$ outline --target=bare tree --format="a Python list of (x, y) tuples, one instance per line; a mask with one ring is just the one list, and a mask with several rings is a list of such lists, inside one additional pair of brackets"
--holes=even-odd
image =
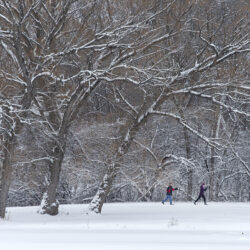
[[(3, 132), (2, 136), (3, 162), (1, 174), (0, 203), (0, 216), (4, 218), (5, 214), (6, 205), (11, 178), (12, 168), (12, 160), (16, 143), (17, 136), (25, 123), (25, 117), (27, 116), (27, 112), (31, 105), (34, 92), (33, 93), (34, 83), (32, 80), (32, 75), (29, 70), (30, 64), (27, 64), (23, 55), (23, 45), (26, 51), (28, 50), (29, 44), (23, 32), (23, 22), (30, 16), (30, 12), (40, 4), (40, 1), (28, 4), (26, 11), (25, 9), (24, 2), (11, 2), (2, 0), (0, 3), (1, 18), (1, 40), (2, 50), (5, 56), (4, 60), (9, 61), (2, 67), (1, 78), (2, 82), (1, 87), (2, 121), (2, 128)], [(23, 40), (24, 40), (25, 47), (21, 42)]]
[[(218, 81), (209, 82), (208, 75), (213, 76), (213, 70), (227, 60), (235, 55), (249, 51), (248, 47), (249, 43), (248, 35), (242, 33), (238, 35), (237, 39), (231, 37), (225, 44), (221, 44), (218, 37), (212, 36), (204, 31), (203, 27), (210, 24), (211, 20), (207, 19), (200, 22), (198, 18), (197, 30), (192, 30), (191, 33), (197, 33), (202, 43), (197, 44), (197, 49), (189, 55), (189, 61), (186, 57), (176, 65), (174, 61), (174, 65), (169, 63), (173, 67), (169, 68), (161, 64), (162, 58), (153, 65), (157, 68), (152, 67), (150, 73), (150, 96), (149, 89), (144, 88), (144, 101), (139, 109), (134, 106), (126, 99), (122, 98), (134, 115), (127, 125), (127, 129), (113, 160), (110, 164), (96, 195), (89, 206), (90, 210), (100, 214), (104, 202), (111, 188), (114, 179), (119, 171), (121, 158), (125, 156), (138, 131), (147, 121), (149, 116), (154, 115), (159, 115), (169, 117), (177, 121), (180, 125), (199, 138), (211, 147), (219, 149), (223, 146), (215, 136), (210, 139), (206, 132), (202, 133), (182, 118), (184, 117), (173, 112), (166, 111), (168, 102), (175, 96), (184, 95), (186, 94), (206, 100), (227, 110), (244, 116), (249, 117), (249, 113), (237, 107), (228, 104), (217, 97), (221, 95), (221, 91), (228, 85), (234, 88), (238, 88), (232, 82), (222, 83)], [(178, 23), (173, 22), (174, 38), (188, 31), (186, 25), (189, 21), (196, 19), (195, 14), (188, 15), (192, 9), (191, 6), (187, 6), (179, 12), (179, 2), (177, 1), (176, 5), (171, 6), (171, 11), (176, 10), (176, 15), (179, 21)], [(182, 47), (178, 47), (174, 50), (170, 50), (172, 54), (178, 56)], [(189, 79), (200, 74), (202, 80), (191, 81), (189, 84)], [(226, 22), (222, 20), (218, 29), (219, 31)], [(211, 12), (216, 7), (211, 4)], [(160, 74), (153, 75), (152, 70)], [(245, 22), (241, 27), (247, 28)], [(153, 89), (154, 84), (157, 87)], [(244, 85), (239, 88), (245, 88)], [(196, 7), (199, 8), (198, 2)], [(209, 39), (205, 37), (209, 36)]]
[[(249, 112), (247, 104), (249, 100), (249, 90), (243, 62), (249, 50), (248, 18), (244, 0), (235, 8), (233, 2), (207, 1), (184, 1), (179, 0), (163, 1), (126, 1), (118, 3), (112, 0), (104, 1), (83, 1), (71, 0), (49, 1), (12, 1), (0, 0), (1, 82), (1, 151), (2, 162), (1, 193), (2, 217), (4, 214), (17, 141), (24, 127), (34, 128), (45, 138), (38, 143), (42, 149), (38, 158), (31, 154), (31, 159), (26, 160), (26, 164), (42, 161), (48, 166), (46, 185), (40, 212), (54, 215), (58, 213), (57, 191), (66, 150), (77, 125), (86, 123), (82, 116), (88, 112), (88, 104), (93, 112), (96, 106), (103, 111), (102, 102), (108, 107), (103, 113), (123, 122), (114, 126), (116, 139), (111, 151), (102, 162), (107, 172), (100, 183), (98, 191), (90, 205), (90, 210), (100, 213), (104, 202), (112, 189), (115, 177), (120, 173), (128, 153), (135, 144), (148, 152), (155, 161), (154, 173), (146, 183), (145, 192), (141, 190), (141, 197), (150, 200), (162, 172), (167, 152), (156, 150), (142, 139), (146, 128), (152, 131), (150, 120), (159, 117), (178, 133), (182, 131), (180, 138), (184, 141), (185, 149), (177, 143), (178, 152), (170, 154), (168, 163), (186, 166), (182, 173), (186, 176), (184, 182), (188, 189), (187, 196), (191, 200), (194, 184), (193, 182), (198, 173), (205, 172), (200, 178), (210, 178), (211, 194), (214, 198), (223, 192), (224, 183), (238, 173), (248, 173), (249, 169), (246, 157), (239, 154), (238, 147), (239, 140), (232, 134), (233, 118), (241, 122), (236, 124), (248, 124)], [(224, 158), (222, 151), (237, 159), (242, 168), (235, 171), (223, 170)], [(90, 164), (98, 160), (93, 157), (95, 150), (89, 155), (82, 149), (83, 159)], [(209, 159), (207, 167), (203, 169), (200, 162)], [(198, 148), (194, 141), (202, 147), (197, 150), (202, 156), (193, 150)], [(86, 142), (82, 141), (78, 138), (78, 147)]]

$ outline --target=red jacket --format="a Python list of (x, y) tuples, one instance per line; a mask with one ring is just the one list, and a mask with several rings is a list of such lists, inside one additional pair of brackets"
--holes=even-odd
[(172, 192), (176, 190), (178, 190), (178, 188), (173, 188), (172, 186), (168, 186), (167, 190), (166, 191), (167, 195), (172, 195)]

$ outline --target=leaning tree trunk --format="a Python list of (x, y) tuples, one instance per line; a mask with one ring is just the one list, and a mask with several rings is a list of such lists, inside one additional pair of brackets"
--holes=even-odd
[(105, 204), (106, 197), (107, 197), (112, 186), (113, 181), (115, 178), (117, 171), (117, 167), (116, 169), (115, 164), (111, 164), (108, 168), (108, 170), (104, 176), (102, 181), (95, 196), (92, 200), (89, 206), (89, 210), (94, 212), (97, 213), (101, 213), (104, 202)]
[(144, 104), (141, 110), (141, 112), (137, 112), (136, 119), (132, 121), (132, 123), (128, 128), (126, 134), (123, 139), (118, 149), (113, 162), (109, 167), (107, 172), (104, 176), (102, 181), (96, 194), (92, 200), (89, 206), (89, 212), (101, 213), (102, 207), (111, 188), (114, 180), (120, 167), (118, 162), (127, 152), (137, 132), (142, 125), (145, 124), (150, 114), (150, 111), (157, 107), (161, 105), (164, 99), (163, 95), (164, 91), (162, 91), (159, 95), (156, 102), (152, 102), (154, 103), (149, 107), (145, 109), (146, 102), (144, 99)]
[(141, 108), (140, 112), (136, 112), (137, 116), (131, 123), (128, 128), (126, 134), (123, 139), (120, 145), (114, 158), (114, 162), (109, 167), (107, 172), (104, 176), (102, 181), (96, 194), (92, 200), (89, 206), (89, 212), (101, 213), (102, 207), (111, 188), (116, 175), (119, 169), (119, 161), (127, 152), (137, 132), (142, 125), (145, 124), (152, 111), (161, 105), (164, 101), (166, 97), (164, 94), (165, 90), (161, 90), (156, 101), (152, 103), (149, 108), (146, 99), (144, 99), (144, 103)]
[[(104, 204), (107, 197), (112, 186), (114, 180), (116, 176), (119, 169), (119, 164), (117, 163), (114, 163), (110, 164), (106, 173), (104, 176), (96, 194), (89, 205), (89, 210), (90, 212), (101, 213), (103, 205)], [(127, 142), (126, 138), (121, 145), (118, 150), (118, 153), (116, 154), (114, 162), (118, 162), (118, 161), (127, 151), (132, 141), (130, 136), (130, 138)]]
[(141, 118), (137, 117), (137, 119), (133, 121), (133, 122), (132, 126), (128, 128), (127, 132), (121, 144), (118, 149), (116, 154), (114, 158), (114, 163), (110, 164), (106, 173), (107, 174), (105, 174), (96, 194), (89, 205), (89, 210), (90, 212), (101, 213), (103, 205), (108, 195), (113, 183), (119, 169), (119, 159), (124, 156), (127, 152), (131, 144), (134, 137), (140, 126), (146, 120), (148, 113)]

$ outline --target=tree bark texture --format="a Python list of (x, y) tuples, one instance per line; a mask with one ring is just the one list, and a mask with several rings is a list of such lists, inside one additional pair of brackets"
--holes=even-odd
[(58, 145), (54, 147), (54, 151), (52, 157), (52, 161), (49, 165), (49, 182), (40, 205), (40, 213), (42, 214), (57, 215), (59, 210), (59, 203), (56, 198), (58, 184), (59, 184), (61, 168), (64, 156), (65, 146), (65, 142), (64, 145), (60, 145), (63, 147), (58, 146)]
[(14, 149), (13, 137), (10, 137), (9, 140), (7, 140), (4, 146), (3, 152), (4, 158), (2, 167), (1, 171), (0, 190), (0, 217), (4, 219), (5, 215), (7, 203), (9, 189), (11, 182), (12, 169), (12, 165), (11, 161)]

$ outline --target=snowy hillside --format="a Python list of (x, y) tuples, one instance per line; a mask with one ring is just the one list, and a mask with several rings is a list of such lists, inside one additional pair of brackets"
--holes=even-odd
[(60, 207), (60, 214), (54, 217), (37, 214), (37, 207), (9, 208), (6, 220), (0, 220), (0, 250), (67, 250), (118, 250), (122, 249), (131, 250), (151, 250), (166, 249), (177, 250), (181, 249), (190, 250), (202, 249), (203, 250), (250, 250), (250, 203), (210, 203), (207, 207), (200, 203), (196, 206), (191, 203), (176, 203), (172, 206), (167, 204), (163, 205), (160, 203), (118, 203), (114, 204), (105, 204), (102, 215), (86, 215), (87, 205), (66, 205)]

